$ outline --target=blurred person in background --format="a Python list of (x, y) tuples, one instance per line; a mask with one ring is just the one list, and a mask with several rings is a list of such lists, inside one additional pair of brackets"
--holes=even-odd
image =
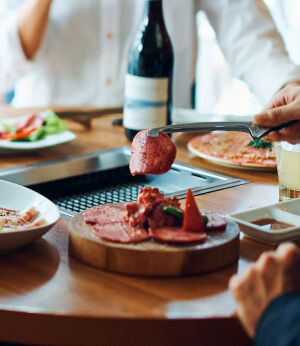
[[(0, 11), (0, 91), (6, 92), (14, 88), (15, 93), (11, 104), (18, 107), (56, 105), (83, 105), (114, 106), (123, 104), (123, 84), (127, 63), (128, 47), (140, 21), (144, 2), (139, 0), (116, 0), (112, 1), (96, 0), (2, 0)], [(186, 0), (164, 0), (165, 18), (174, 48), (175, 58), (173, 97), (175, 107), (191, 107), (191, 87), (195, 79), (196, 43), (196, 12), (201, 9), (205, 11), (214, 29), (223, 52), (235, 75), (245, 80), (264, 105), (285, 84), (291, 81), (300, 80), (300, 68), (291, 62), (270, 15), (262, 0)]]
[(280, 244), (276, 251), (271, 251), (263, 253), (256, 262), (248, 267), (243, 275), (234, 275), (230, 280), (229, 287), (237, 303), (237, 314), (250, 337), (254, 338), (254, 345), (259, 346), (300, 346), (300, 276), (299, 272), (300, 264), (300, 252), (296, 245), (290, 243)]

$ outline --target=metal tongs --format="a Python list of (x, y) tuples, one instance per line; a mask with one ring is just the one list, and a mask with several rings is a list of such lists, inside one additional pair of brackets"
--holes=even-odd
[(199, 130), (214, 131), (220, 130), (225, 131), (230, 131), (247, 132), (254, 139), (252, 140), (257, 140), (262, 138), (271, 132), (279, 130), (292, 124), (295, 121), (291, 121), (274, 127), (263, 127), (255, 124), (251, 122), (202, 122), (181, 124), (171, 125), (150, 129), (147, 133), (149, 137), (157, 137), (160, 132), (173, 133), (178, 132), (195, 131)]

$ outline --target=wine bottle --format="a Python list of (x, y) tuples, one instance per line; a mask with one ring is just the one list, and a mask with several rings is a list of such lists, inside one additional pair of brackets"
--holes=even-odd
[(172, 82), (174, 59), (172, 44), (165, 25), (163, 14), (162, 0), (146, 0), (142, 22), (140, 29), (129, 52), (128, 67), (125, 82), (124, 115), (123, 122), (127, 139), (132, 140), (136, 133), (142, 129), (163, 126), (171, 123), (172, 91)]

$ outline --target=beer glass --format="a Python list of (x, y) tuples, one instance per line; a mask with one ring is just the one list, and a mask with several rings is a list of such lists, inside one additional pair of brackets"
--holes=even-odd
[(277, 142), (276, 145), (276, 154), (277, 166), (279, 185), (279, 200), (282, 201), (300, 197), (300, 144), (293, 145), (287, 142)]

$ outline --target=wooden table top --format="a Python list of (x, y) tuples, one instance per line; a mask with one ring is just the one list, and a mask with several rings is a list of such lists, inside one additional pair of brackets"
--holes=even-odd
[[(18, 342), (32, 344), (74, 344), (129, 345), (207, 345), (245, 345), (250, 343), (234, 315), (236, 306), (227, 288), (229, 278), (236, 272), (243, 272), (247, 264), (255, 260), (262, 252), (270, 247), (241, 236), (239, 262), (220, 271), (198, 276), (178, 278), (141, 278), (125, 276), (102, 271), (82, 264), (68, 255), (68, 241), (67, 220), (60, 220), (58, 224), (41, 239), (21, 250), (0, 257), (0, 341)], [(250, 180), (251, 183), (202, 195), (196, 197), (200, 207), (224, 214), (267, 205), (278, 201), (278, 183), (276, 173), (239, 170), (214, 165), (196, 157), (187, 151), (186, 146), (187, 140), (192, 136), (185, 134), (176, 136), (175, 140), (178, 150), (177, 160), (199, 167)], [(91, 131), (77, 123), (69, 121), (67, 127), (78, 135), (75, 141), (55, 147), (42, 150), (38, 152), (0, 155), (0, 168), (8, 167), (47, 160), (61, 159), (70, 155), (131, 144), (125, 137), (123, 127), (111, 126), (111, 119), (120, 115), (94, 118)], [(0, 117), (15, 116), (25, 111), (2, 107), (0, 111)]]

